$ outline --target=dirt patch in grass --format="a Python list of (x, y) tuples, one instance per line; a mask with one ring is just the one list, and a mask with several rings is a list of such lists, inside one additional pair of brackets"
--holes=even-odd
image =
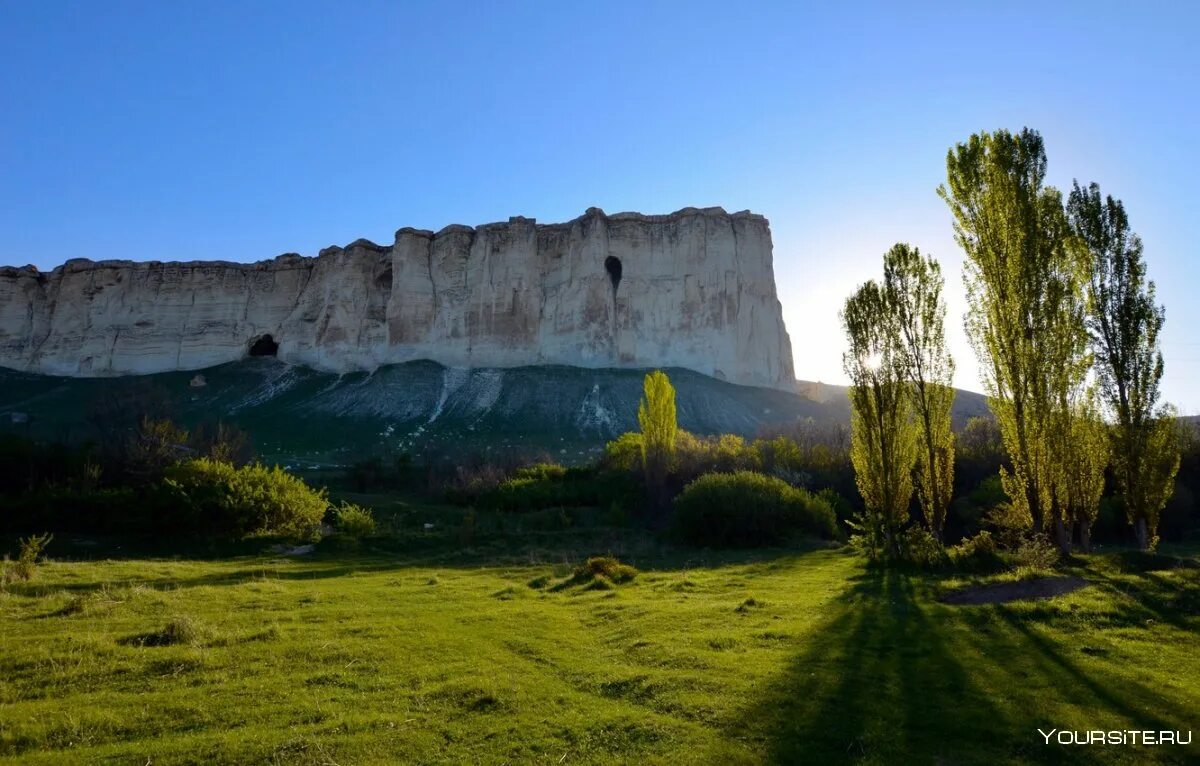
[(1116, 553), (1113, 557), (1113, 561), (1122, 572), (1139, 574), (1177, 570), (1188, 570), (1200, 568), (1200, 563), (1193, 559), (1183, 558), (1151, 552), (1139, 551), (1123, 551)]
[(1087, 581), (1079, 577), (1071, 576), (1044, 577), (1013, 582), (1007, 582), (963, 589), (946, 595), (940, 600), (944, 603), (954, 605), (970, 605), (997, 604), (1020, 600), (1043, 600), (1073, 592), (1087, 585)]

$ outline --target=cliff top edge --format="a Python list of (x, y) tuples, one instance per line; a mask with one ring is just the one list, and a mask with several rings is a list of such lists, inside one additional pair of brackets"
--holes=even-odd
[[(0, 277), (11, 278), (25, 276), (43, 278), (62, 271), (72, 272), (100, 268), (159, 267), (208, 267), (254, 269), (300, 268), (317, 259), (359, 249), (364, 249), (384, 253), (392, 250), (392, 245), (381, 245), (364, 238), (360, 238), (345, 246), (334, 245), (321, 249), (315, 257), (289, 253), (251, 262), (220, 260), (177, 261), (112, 259), (96, 261), (86, 258), (72, 258), (47, 273), (32, 265), (18, 266), (0, 266)], [(769, 225), (765, 216), (746, 210), (730, 213), (720, 206), (702, 208), (686, 207), (669, 214), (644, 214), (636, 212), (622, 212), (609, 215), (599, 208), (591, 207), (582, 215), (565, 222), (540, 224), (533, 218), (514, 216), (505, 221), (481, 224), (473, 227), (460, 224), (450, 224), (437, 231), (404, 226), (395, 232), (396, 239), (407, 236), (435, 239), (439, 237), (456, 234), (470, 234), (518, 226), (531, 226), (540, 231), (569, 230), (579, 223), (598, 218), (611, 222), (637, 222), (653, 224), (670, 223), (697, 216), (754, 221)]]

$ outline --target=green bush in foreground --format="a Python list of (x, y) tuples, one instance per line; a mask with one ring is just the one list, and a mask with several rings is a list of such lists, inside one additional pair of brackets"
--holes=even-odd
[(631, 565), (620, 562), (616, 557), (611, 556), (589, 557), (584, 564), (576, 568), (574, 575), (575, 579), (580, 581), (602, 576), (613, 583), (622, 584), (632, 581), (638, 573), (637, 569)]
[(166, 490), (185, 512), (192, 527), (215, 534), (239, 537), (250, 535), (279, 535), (293, 537), (311, 537), (318, 527), (328, 506), (325, 489), (316, 490), (277, 466), (270, 469), (257, 463), (236, 469), (232, 464), (200, 457), (167, 468), (164, 480)]
[(749, 471), (740, 471), (733, 473), (713, 473), (702, 476), (687, 485), (675, 501), (675, 529), (684, 540), (692, 544), (719, 547), (749, 547), (779, 544), (800, 533), (833, 539), (837, 533), (835, 514), (828, 502), (805, 490), (793, 487), (780, 479)]
[(37, 569), (36, 565), (38, 558), (53, 538), (49, 533), (40, 535), (35, 535), (19, 540), (20, 550), (17, 560), (13, 562), (9, 562), (6, 555), (0, 581), (6, 582), (14, 580), (29, 581), (35, 577)]

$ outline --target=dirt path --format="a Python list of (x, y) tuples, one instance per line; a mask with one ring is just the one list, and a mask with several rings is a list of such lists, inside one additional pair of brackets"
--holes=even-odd
[(1058, 577), (1047, 577), (968, 588), (956, 591), (945, 596), (940, 600), (944, 603), (954, 605), (969, 605), (996, 604), (1019, 600), (1042, 600), (1073, 592), (1087, 585), (1087, 581), (1077, 576), (1062, 576)]

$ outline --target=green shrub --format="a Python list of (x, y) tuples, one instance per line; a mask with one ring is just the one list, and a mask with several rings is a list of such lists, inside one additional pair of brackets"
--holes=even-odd
[(566, 477), (569, 469), (554, 463), (538, 463), (528, 466), (518, 468), (514, 474), (514, 480), (547, 481), (561, 480)]
[(1006, 550), (1012, 550), (1018, 548), (1023, 542), (1031, 525), (1031, 520), (1028, 511), (1022, 511), (1009, 502), (1002, 502), (993, 507), (982, 519), (983, 524), (990, 527), (999, 547)]
[(40, 535), (35, 535), (19, 540), (20, 549), (17, 560), (12, 562), (7, 562), (2, 577), (5, 581), (12, 580), (29, 581), (36, 576), (36, 566), (38, 558), (53, 538), (49, 533)]
[(343, 501), (338, 508), (333, 509), (334, 525), (339, 534), (355, 539), (361, 539), (374, 535), (376, 530), (376, 523), (371, 511), (354, 504)]
[(989, 531), (983, 531), (972, 537), (964, 540), (957, 545), (946, 550), (951, 563), (955, 569), (967, 571), (990, 571), (1000, 568), (1001, 561), (995, 539)]
[(749, 471), (740, 471), (735, 473), (713, 473), (702, 476), (690, 483), (675, 500), (675, 529), (684, 540), (692, 544), (719, 547), (749, 547), (779, 544), (798, 533), (830, 538), (836, 537), (836, 519), (829, 503), (803, 489), (792, 487), (780, 479)]
[(629, 507), (635, 504), (640, 495), (637, 475), (629, 472), (589, 468), (566, 468), (558, 465), (544, 463), (519, 469), (513, 477), (499, 483), (495, 489), (481, 494), (476, 501), (481, 508), (513, 512), (533, 511), (551, 508), (605, 507)]
[[(828, 503), (831, 508), (834, 512), (836, 519), (843, 522), (854, 517), (855, 510), (852, 504), (840, 494), (832, 488), (826, 487), (815, 493), (816, 497)], [(794, 483), (789, 481), (789, 484)]]
[(196, 529), (220, 535), (239, 537), (250, 535), (277, 535), (306, 538), (314, 534), (326, 511), (328, 504), (325, 489), (315, 490), (277, 466), (271, 469), (256, 463), (238, 469), (229, 464), (205, 458), (198, 458), (180, 463), (167, 469), (163, 484), (169, 497), (178, 501), (177, 512), (185, 517), (184, 522)]
[[(474, 505), (493, 493), (500, 484), (511, 477), (516, 467), (484, 460), (478, 462), (474, 461), (453, 465), (451, 469), (452, 477), (443, 481), (441, 492), (447, 502), (460, 505)], [(434, 482), (432, 469), (430, 483)]]
[(905, 561), (922, 568), (933, 568), (945, 563), (946, 557), (941, 545), (925, 527), (913, 524), (900, 535), (900, 545), (901, 555)]
[(562, 504), (567, 494), (558, 483), (546, 482), (531, 478), (514, 478), (503, 481), (490, 495), (480, 499), (481, 505), (505, 511), (519, 511), (534, 510)]
[(851, 548), (862, 553), (872, 562), (881, 561), (887, 554), (887, 541), (883, 521), (880, 514), (863, 509), (858, 509), (845, 522), (850, 531), (849, 544)]
[(620, 435), (617, 439), (606, 444), (604, 462), (606, 466), (615, 470), (633, 471), (642, 469), (642, 458), (643, 440), (640, 432), (627, 432)]
[(1047, 536), (1042, 534), (1036, 534), (1023, 539), (1013, 553), (1012, 560), (1014, 569), (1020, 569), (1036, 571), (1052, 569), (1058, 563), (1060, 556), (1059, 550)]

